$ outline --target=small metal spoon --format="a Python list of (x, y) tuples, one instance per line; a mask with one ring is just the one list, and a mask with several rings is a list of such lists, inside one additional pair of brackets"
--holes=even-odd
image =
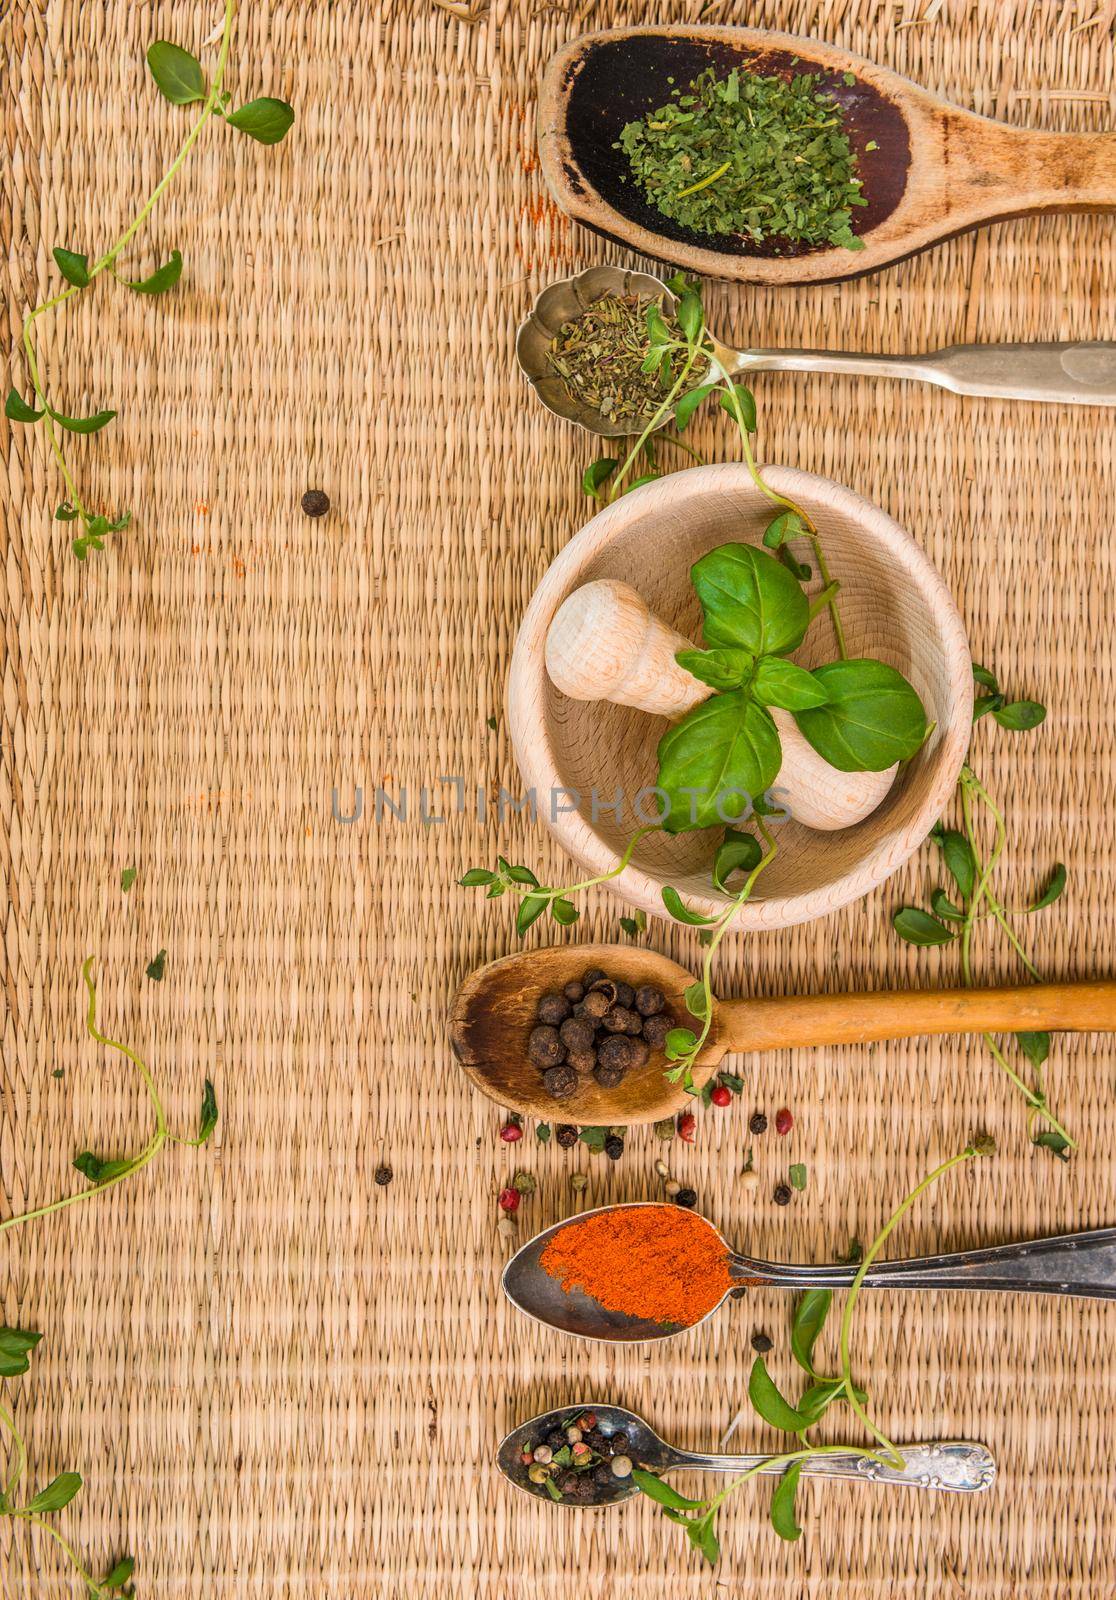
[[(1034, 401), (1116, 406), (1116, 342), (997, 344), (956, 346), (921, 356), (896, 356), (816, 350), (735, 350), (713, 339), (715, 359), (729, 375), (766, 371), (796, 371), (922, 380), (959, 394)], [(543, 289), (517, 335), (516, 354), (521, 367), (541, 401), (552, 412), (596, 434), (611, 437), (628, 436), (640, 430), (640, 419), (611, 420), (573, 397), (548, 361), (548, 347), (560, 328), (605, 295), (619, 294), (661, 299), (669, 310), (676, 302), (664, 283), (651, 275), (601, 265)]]
[[(874, 1263), (863, 1281), (866, 1288), (945, 1289), (977, 1289), (1062, 1294), (1116, 1301), (1116, 1227), (928, 1257)], [(539, 1233), (509, 1260), (502, 1276), (506, 1295), (519, 1310), (550, 1327), (582, 1337), (611, 1342), (640, 1342), (672, 1337), (687, 1330), (609, 1310), (577, 1289), (567, 1292), (540, 1264), (541, 1253), (558, 1230), (595, 1213), (589, 1210)], [(789, 1265), (756, 1260), (736, 1253), (723, 1241), (735, 1287), (781, 1287), (797, 1291), (815, 1287), (838, 1289), (850, 1287), (858, 1269), (854, 1266)], [(597, 1212), (654, 1207), (673, 1212), (675, 1208), (663, 1202), (635, 1202), (626, 1207), (600, 1207)], [(691, 1326), (712, 1317), (732, 1292), (731, 1288), (717, 1305)]]
[[(641, 1417), (624, 1408), (591, 1401), (540, 1414), (507, 1433), (497, 1452), (498, 1469), (518, 1488), (549, 1503), (584, 1509), (600, 1509), (626, 1501), (641, 1493), (630, 1478), (615, 1478), (591, 1501), (566, 1498), (555, 1502), (544, 1486), (529, 1482), (521, 1455), (573, 1414), (594, 1412), (599, 1430), (610, 1437), (622, 1431), (629, 1442), (624, 1451), (635, 1464), (665, 1474), (678, 1469), (737, 1473), (758, 1467), (763, 1474), (781, 1473), (784, 1469), (778, 1456), (759, 1454), (727, 1454), (685, 1451), (664, 1442)], [(950, 1441), (901, 1446), (905, 1467), (887, 1467), (857, 1451), (804, 1459), (802, 1471), (807, 1476), (846, 1480), (859, 1480), (942, 1491), (975, 1493), (989, 1489), (996, 1476), (995, 1459), (983, 1445), (968, 1442)]]

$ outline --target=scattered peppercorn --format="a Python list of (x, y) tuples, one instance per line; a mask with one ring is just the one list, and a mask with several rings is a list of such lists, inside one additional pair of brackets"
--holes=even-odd
[(539, 1025), (532, 1030), (528, 1042), (528, 1057), (533, 1064), (543, 1069), (558, 1065), (564, 1061), (566, 1056), (566, 1046), (555, 1026)]
[(390, 1165), (384, 1164), (379, 1164), (374, 1171), (374, 1181), (377, 1186), (384, 1187), (390, 1184), (393, 1178), (393, 1170)]
[(686, 1142), (693, 1143), (696, 1126), (696, 1119), (693, 1113), (688, 1111), (680, 1114), (677, 1120), (677, 1128), (678, 1136)]
[(667, 1013), (658, 1013), (649, 1017), (644, 1021), (642, 1031), (644, 1039), (654, 1049), (662, 1048), (667, 1036), (674, 1026), (672, 1018)]
[(728, 1106), (731, 1102), (732, 1097), (731, 1092), (728, 1087), (722, 1084), (718, 1084), (711, 1091), (711, 1102), (719, 1107), (723, 1107)]
[(578, 1142), (579, 1136), (577, 1126), (569, 1124), (561, 1124), (556, 1127), (555, 1137), (559, 1146), (564, 1149), (573, 1148)]
[(586, 990), (592, 988), (594, 984), (602, 980), (606, 979), (607, 975), (602, 969), (596, 968), (590, 968), (582, 975), (582, 984)]
[(521, 1202), (521, 1195), (515, 1187), (508, 1187), (501, 1190), (498, 1199), (499, 1206), (506, 1214), (514, 1214), (518, 1209)]
[(780, 1206), (785, 1206), (789, 1204), (792, 1197), (792, 1191), (789, 1185), (780, 1182), (775, 1188), (773, 1194), (773, 1198), (776, 1204)]
[(756, 1110), (749, 1119), (749, 1129), (752, 1134), (757, 1135), (761, 1135), (767, 1130), (768, 1124), (768, 1120), (765, 1114), (761, 1111)]
[(680, 1188), (673, 1198), (674, 1203), (687, 1209), (691, 1209), (697, 1204), (697, 1194), (695, 1190), (691, 1188)]
[(773, 1347), (773, 1340), (762, 1331), (757, 1331), (752, 1335), (751, 1342), (752, 1349), (757, 1353), (762, 1355), (770, 1352)]
[(777, 1134), (783, 1136), (790, 1132), (793, 1125), (793, 1118), (789, 1109), (785, 1107), (776, 1112), (775, 1125)]
[(619, 1159), (624, 1150), (624, 1139), (615, 1135), (611, 1135), (606, 1139), (604, 1147), (605, 1153), (610, 1159), (615, 1160)]
[(612, 1457), (611, 1464), (611, 1472), (617, 1478), (626, 1478), (631, 1475), (633, 1468), (633, 1463), (627, 1455), (617, 1455)]
[(302, 510), (308, 517), (317, 518), (325, 515), (330, 509), (330, 501), (328, 496), (323, 490), (308, 490), (302, 497), (301, 504)]
[(510, 1143), (518, 1142), (523, 1136), (523, 1130), (521, 1124), (516, 1121), (512, 1120), (501, 1127), (499, 1136), (502, 1141)]
[(675, 1135), (675, 1125), (672, 1117), (658, 1120), (654, 1125), (653, 1130), (655, 1137), (661, 1140), (672, 1140)]
[(518, 1171), (513, 1178), (512, 1185), (520, 1195), (530, 1195), (536, 1191), (536, 1181), (533, 1175), (525, 1171)]

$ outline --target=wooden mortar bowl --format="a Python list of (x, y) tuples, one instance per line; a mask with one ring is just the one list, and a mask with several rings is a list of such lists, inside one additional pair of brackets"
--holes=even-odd
[[(508, 686), (509, 729), (525, 787), (535, 791), (539, 816), (588, 876), (612, 870), (639, 823), (653, 819), (654, 799), (645, 796), (642, 817), (632, 809), (640, 790), (649, 791), (657, 774), (656, 748), (668, 721), (607, 702), (574, 702), (555, 689), (545, 672), (545, 641), (553, 615), (572, 590), (593, 579), (618, 578), (636, 586), (655, 614), (682, 633), (700, 641), (700, 610), (688, 577), (692, 563), (711, 549), (732, 539), (759, 544), (773, 510), (742, 464), (724, 463), (681, 471), (628, 493), (585, 525), (552, 563), (529, 604), (514, 647)], [(892, 518), (845, 487), (797, 469), (765, 468), (770, 487), (800, 503), (817, 522), (832, 572), (842, 582), (840, 604), (850, 656), (874, 656), (903, 672), (921, 695), (934, 730), (919, 753), (902, 767), (888, 796), (872, 816), (842, 832), (821, 834), (790, 821), (778, 826), (779, 853), (732, 924), (739, 931), (790, 926), (828, 913), (868, 893), (899, 868), (920, 845), (946, 805), (961, 770), (971, 733), (973, 682), (966, 634), (951, 595), (918, 545)], [(709, 917), (720, 913), (728, 900), (711, 885), (710, 872), (719, 829), (670, 836), (655, 832), (639, 842), (628, 868), (609, 885), (627, 904), (664, 917), (661, 888), (673, 883), (689, 906)], [(817, 617), (795, 659), (807, 667), (837, 658), (831, 628), (825, 614)], [(608, 809), (618, 788), (626, 798), (619, 819)]]

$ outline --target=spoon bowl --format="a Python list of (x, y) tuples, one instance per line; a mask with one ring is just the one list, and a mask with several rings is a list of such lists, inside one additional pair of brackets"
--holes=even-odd
[(587, 1509), (604, 1509), (640, 1495), (640, 1491), (631, 1478), (617, 1478), (590, 1502), (563, 1497), (562, 1502), (552, 1501), (544, 1486), (526, 1480), (521, 1457), (525, 1447), (536, 1445), (549, 1433), (560, 1428), (569, 1418), (591, 1412), (596, 1416), (596, 1427), (612, 1441), (618, 1433), (624, 1435), (625, 1451), (636, 1464), (658, 1472), (665, 1471), (672, 1463), (673, 1451), (638, 1414), (621, 1407), (589, 1401), (540, 1414), (510, 1431), (501, 1442), (497, 1455), (497, 1465), (506, 1478), (519, 1489), (531, 1495), (568, 1508)]
[[(725, 26), (666, 25), (617, 29), (583, 36), (561, 49), (547, 66), (539, 101), (539, 148), (543, 173), (558, 203), (579, 222), (642, 253), (709, 276), (777, 285), (844, 279), (877, 270), (968, 229), (1014, 216), (1063, 211), (1116, 209), (1116, 138), (1109, 134), (1061, 134), (1019, 129), (957, 107), (901, 76), (836, 46), (779, 33)], [(713, 236), (694, 233), (663, 216), (643, 195), (615, 144), (625, 124), (663, 104), (709, 66), (721, 77), (735, 67), (768, 75), (814, 74), (841, 107), (867, 205), (854, 211), (853, 229), (863, 242), (862, 250), (735, 235)]]

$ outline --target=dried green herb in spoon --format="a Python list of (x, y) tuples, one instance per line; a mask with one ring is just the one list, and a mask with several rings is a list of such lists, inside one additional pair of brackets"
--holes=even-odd
[(794, 243), (864, 248), (851, 229), (852, 208), (866, 206), (841, 106), (812, 73), (792, 74), (789, 79), (734, 69), (723, 79), (710, 67), (685, 90), (676, 90), (670, 102), (625, 126), (615, 147), (627, 155), (635, 182), (661, 215), (695, 232), (710, 235), (745, 234), (758, 243), (772, 237)]
[[(673, 356), (668, 351), (649, 364), (647, 312), (653, 300), (632, 295), (606, 294), (560, 328), (547, 351), (548, 361), (573, 399), (589, 406), (610, 421), (628, 418), (640, 423), (661, 404), (676, 376)], [(681, 337), (672, 317), (664, 318), (676, 337)]]

